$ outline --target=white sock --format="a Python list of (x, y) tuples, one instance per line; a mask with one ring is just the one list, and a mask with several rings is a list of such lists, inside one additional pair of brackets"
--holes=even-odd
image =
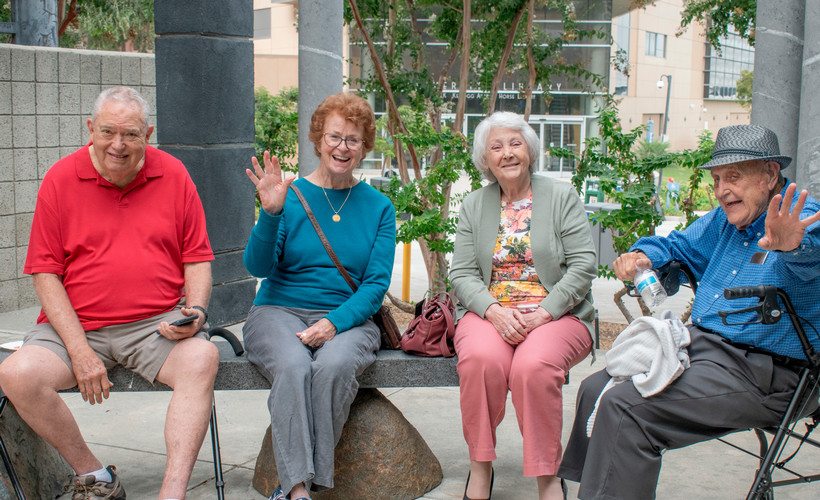
[(112, 476), (106, 468), (103, 468), (96, 471), (84, 475), (93, 475), (98, 483), (100, 481), (108, 483), (112, 482), (113, 480)]

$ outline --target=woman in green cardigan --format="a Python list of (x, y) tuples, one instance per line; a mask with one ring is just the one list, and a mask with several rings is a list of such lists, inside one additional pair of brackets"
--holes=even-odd
[(596, 258), (588, 221), (581, 199), (570, 184), (532, 174), (538, 160), (540, 140), (530, 126), (516, 113), (497, 112), (479, 123), (474, 135), (473, 162), (491, 183), (466, 197), (461, 208), (450, 275), (453, 291), (458, 300), (455, 346), (457, 352), (463, 432), (469, 449), (470, 467), (464, 500), (490, 498), (494, 476), (496, 429), (504, 416), (507, 393), (511, 394), (523, 440), (523, 476), (536, 477), (540, 500), (563, 498), (563, 485), (555, 475), (561, 460), (562, 388), (566, 373), (592, 350), (591, 325), (594, 313), (590, 288), (596, 273)]

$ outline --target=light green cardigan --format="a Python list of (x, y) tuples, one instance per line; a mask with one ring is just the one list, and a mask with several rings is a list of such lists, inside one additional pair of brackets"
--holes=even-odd
[[(590, 284), (597, 274), (596, 259), (590, 227), (583, 203), (571, 184), (553, 180), (537, 174), (531, 177), (533, 196), (531, 233), (532, 257), (538, 277), (549, 295), (539, 304), (556, 319), (568, 313), (575, 315), (586, 325), (589, 331), (593, 331), (594, 310)], [(501, 207), (500, 187), (496, 182), (468, 194), (461, 206), (450, 273), (450, 279), (454, 294), (458, 300), (457, 315), (459, 319), (469, 310), (483, 318), (488, 307), (498, 301), (488, 292), (492, 270), (492, 257), (498, 233)]]

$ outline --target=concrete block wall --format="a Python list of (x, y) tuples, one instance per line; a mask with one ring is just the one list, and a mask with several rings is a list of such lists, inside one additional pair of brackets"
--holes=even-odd
[(46, 171), (59, 159), (85, 144), (89, 138), (86, 121), (91, 115), (95, 99), (101, 90), (110, 86), (127, 85), (138, 89), (151, 105), (152, 115), (148, 122), (156, 124), (155, 71), (154, 55), (23, 46), (0, 43), (0, 312), (39, 305), (29, 276), (22, 274), (38, 187)]

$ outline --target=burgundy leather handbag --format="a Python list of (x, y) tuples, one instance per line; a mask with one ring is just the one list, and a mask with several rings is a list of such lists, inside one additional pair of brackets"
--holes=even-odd
[(401, 349), (405, 352), (419, 356), (432, 357), (440, 356), (451, 357), (455, 355), (455, 350), (453, 344), (453, 339), (455, 331), (454, 310), (453, 300), (449, 293), (442, 292), (426, 300), (422, 306), (421, 313), (412, 320), (407, 330), (401, 337)]

